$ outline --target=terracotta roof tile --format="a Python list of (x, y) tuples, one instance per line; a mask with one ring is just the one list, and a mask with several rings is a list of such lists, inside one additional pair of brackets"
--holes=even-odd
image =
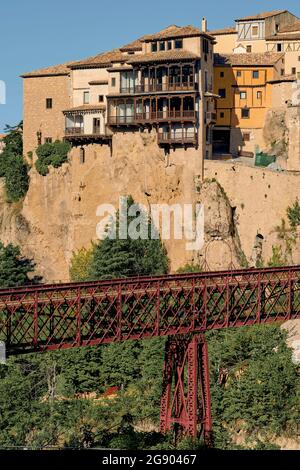
[(39, 76), (46, 76), (65, 75), (69, 75), (70, 71), (68, 67), (73, 62), (68, 62), (66, 63), (52, 66), (36, 70), (26, 73), (22, 75), (23, 78), (27, 78)]
[(142, 51), (142, 41), (143, 37), (121, 47), (120, 50), (122, 52), (127, 52)]
[(281, 42), (287, 40), (299, 40), (300, 38), (300, 31), (298, 32), (283, 34), (278, 33), (278, 34), (272, 36), (266, 37), (266, 40), (269, 41)]
[(112, 64), (112, 61), (118, 61), (123, 62), (127, 59), (125, 55), (121, 53), (119, 49), (114, 49), (114, 50), (98, 54), (79, 61), (74, 62), (70, 64), (70, 68), (80, 68), (83, 66), (89, 66), (93, 67), (102, 66), (108, 66)]
[(94, 111), (106, 109), (106, 105), (104, 104), (91, 104), (89, 105), (83, 105), (67, 109), (62, 112), (67, 113), (85, 111), (91, 111), (96, 110)]
[(237, 27), (234, 26), (230, 27), (214, 30), (207, 32), (211, 35), (216, 36), (214, 35), (219, 35), (230, 34), (237, 33), (236, 28)]
[(166, 39), (186, 37), (192, 37), (204, 35), (209, 37), (209, 33), (203, 33), (200, 29), (195, 27), (191, 25), (180, 27), (176, 25), (172, 25), (152, 35), (146, 35), (141, 41), (147, 42), (155, 40)]
[(262, 19), (261, 20), (269, 18), (286, 12), (288, 11), (283, 9), (281, 10), (276, 10), (265, 12), (260, 13), (255, 15), (252, 15), (240, 18), (234, 21), (239, 21), (258, 20)]
[(214, 60), (215, 65), (220, 66), (224, 65), (239, 66), (271, 66), (277, 63), (280, 59), (284, 57), (284, 53), (275, 53), (268, 52), (264, 53), (253, 53), (231, 54), (221, 55), (215, 53)]
[(140, 63), (155, 62), (174, 61), (182, 59), (182, 60), (187, 59), (199, 59), (199, 56), (191, 52), (183, 50), (172, 50), (168, 51), (164, 51), (138, 55), (134, 57), (127, 61), (130, 64)]

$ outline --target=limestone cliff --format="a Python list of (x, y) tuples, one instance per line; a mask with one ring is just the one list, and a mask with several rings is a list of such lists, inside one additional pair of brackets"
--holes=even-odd
[[(138, 133), (133, 135), (121, 134), (114, 135), (112, 153), (108, 146), (91, 145), (86, 148), (84, 164), (80, 163), (78, 147), (72, 150), (68, 163), (57, 169), (52, 168), (46, 177), (40, 176), (33, 167), (30, 172), (30, 187), (24, 202), (16, 204), (5, 204), (3, 184), (0, 188), (0, 239), (20, 245), (24, 255), (34, 258), (37, 265), (37, 273), (43, 276), (45, 282), (67, 281), (69, 277), (69, 264), (73, 251), (89, 244), (96, 239), (96, 227), (99, 221), (96, 212), (99, 204), (108, 203), (118, 207), (120, 195), (132, 195), (136, 201), (148, 207), (152, 203), (203, 203), (205, 210), (205, 247), (199, 251), (186, 251), (186, 240), (170, 240), (165, 242), (171, 262), (172, 272), (187, 263), (193, 262), (207, 269), (217, 269), (242, 266), (251, 261), (254, 239), (258, 232), (264, 236), (263, 259), (267, 260), (272, 252), (272, 245), (278, 243), (274, 228), (286, 214), (286, 208), (294, 202), (298, 194), (298, 174), (275, 174), (267, 170), (245, 167), (228, 163), (205, 161), (206, 180), (201, 183), (194, 160), (188, 149), (166, 155), (157, 145), (155, 133)], [(296, 252), (294, 261), (300, 262), (300, 253)]]

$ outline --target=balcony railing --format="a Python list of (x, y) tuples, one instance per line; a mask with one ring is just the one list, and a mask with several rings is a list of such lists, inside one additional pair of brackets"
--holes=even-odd
[(80, 135), (84, 134), (84, 128), (82, 127), (69, 127), (65, 129), (65, 135)]
[(65, 135), (67, 136), (76, 135), (74, 136), (79, 135), (83, 136), (86, 135), (101, 135), (100, 128), (98, 127), (94, 127), (92, 131), (92, 133), (87, 133), (83, 127), (69, 127), (65, 129)]
[(128, 87), (120, 87), (120, 93), (125, 94), (132, 94), (149, 93), (162, 92), (185, 91), (196, 91), (196, 83), (191, 81), (190, 82), (174, 83), (160, 83), (148, 84), (136, 85)]
[(136, 121), (154, 121), (175, 120), (183, 120), (188, 119), (195, 120), (197, 115), (196, 111), (192, 110), (172, 110), (170, 111), (162, 111), (152, 112), (140, 113), (136, 113)]
[(108, 123), (111, 125), (123, 125), (134, 124), (135, 122), (134, 116), (109, 116), (108, 119)]
[(159, 143), (178, 144), (196, 144), (197, 142), (197, 133), (185, 133), (185, 131), (181, 132), (183, 133), (178, 132), (174, 133), (168, 132), (162, 132), (158, 133), (158, 141)]

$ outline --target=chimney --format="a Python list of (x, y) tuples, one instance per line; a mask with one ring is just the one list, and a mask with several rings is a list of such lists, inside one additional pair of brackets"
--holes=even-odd
[(206, 33), (207, 31), (207, 20), (204, 16), (202, 19), (202, 24), (201, 28), (202, 32)]

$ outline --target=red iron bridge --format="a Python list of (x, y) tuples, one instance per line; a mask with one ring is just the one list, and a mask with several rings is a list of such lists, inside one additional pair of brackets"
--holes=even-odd
[(263, 269), (254, 269), (148, 277), (131, 278), (91, 282), (53, 285), (39, 285), (0, 290), (0, 341), (5, 342), (7, 355), (15, 355), (136, 340), (143, 340), (167, 335), (164, 366), (161, 405), (161, 433), (175, 431), (177, 435), (202, 436), (209, 443), (211, 438), (212, 426), (208, 352), (205, 336), (205, 331), (285, 321), (300, 318), (300, 266)]

